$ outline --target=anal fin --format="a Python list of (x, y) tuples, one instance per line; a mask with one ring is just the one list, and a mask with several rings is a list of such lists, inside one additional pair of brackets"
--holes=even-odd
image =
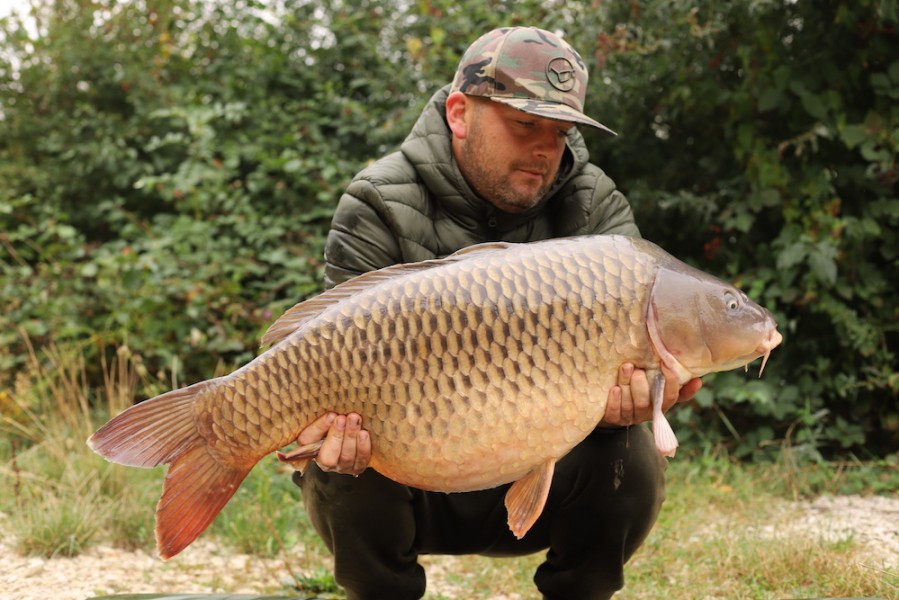
[(302, 475), (304, 475), (310, 461), (316, 457), (325, 441), (321, 440), (316, 442), (298, 447), (286, 453), (279, 452), (275, 453), (279, 461), (289, 464)]
[(521, 539), (533, 525), (542, 513), (550, 490), (556, 460), (550, 459), (514, 483), (507, 492), (505, 498), (505, 504), (508, 515), (508, 526), (517, 539)]

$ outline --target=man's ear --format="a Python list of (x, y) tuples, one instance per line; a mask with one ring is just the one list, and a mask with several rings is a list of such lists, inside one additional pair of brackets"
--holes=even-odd
[(467, 138), (468, 124), (466, 117), (470, 110), (470, 100), (464, 93), (456, 91), (452, 93), (447, 97), (446, 104), (446, 114), (447, 122), (454, 138), (459, 139), (463, 139)]

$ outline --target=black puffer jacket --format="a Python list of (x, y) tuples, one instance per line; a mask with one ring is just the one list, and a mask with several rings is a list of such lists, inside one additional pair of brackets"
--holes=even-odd
[(340, 199), (326, 245), (326, 285), (330, 287), (361, 273), (394, 264), (439, 258), (471, 245), (488, 241), (524, 242), (566, 236), (613, 233), (640, 236), (628, 202), (602, 170), (589, 162), (589, 156), (581, 134), (573, 127), (569, 133), (566, 150), (557, 180), (545, 199), (525, 212), (512, 214), (500, 211), (473, 191), (465, 181), (451, 153), (451, 135), (445, 117), (445, 102), (450, 89), (448, 85), (432, 97), (399, 151), (382, 158), (359, 173)]

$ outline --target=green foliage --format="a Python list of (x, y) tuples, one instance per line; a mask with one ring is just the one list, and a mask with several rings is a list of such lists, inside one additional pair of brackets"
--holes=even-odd
[(732, 280), (774, 311), (786, 338), (759, 381), (734, 372), (710, 377), (691, 409), (675, 413), (679, 433), (695, 442), (725, 445), (743, 457), (782, 447), (813, 461), (831, 455), (885, 456), (899, 448), (898, 280), (899, 76), (895, 2), (867, 0), (817, 3), (744, 0), (598, 3), (530, 0), (516, 3), (436, 0), (223, 2), (46, 0), (33, 3), (34, 32), (14, 17), (0, 21), (0, 339), (0, 391), (11, 386), (26, 357), (24, 335), (38, 345), (74, 344), (88, 357), (87, 377), (99, 382), (101, 349), (128, 345), (147, 375), (140, 395), (158, 392), (172, 380), (197, 381), (253, 357), (261, 331), (286, 307), (318, 291), (324, 236), (336, 199), (350, 177), (366, 162), (398, 147), (429, 95), (449, 80), (462, 51), (479, 33), (498, 25), (533, 24), (564, 31), (592, 68), (587, 110), (622, 135), (614, 139), (586, 131), (594, 159), (612, 175), (633, 202), (643, 234), (705, 270)]
[[(316, 21), (299, 14), (279, 29), (267, 22), (258, 3), (215, 4), (183, 2), (156, 4), (38, 3), (39, 35), (33, 40), (15, 19), (4, 24), (1, 34), (11, 60), (0, 66), (0, 181), (0, 210), (4, 240), (2, 295), (10, 300), (2, 316), (19, 325), (38, 343), (85, 340), (98, 331), (113, 343), (129, 339), (154, 373), (184, 365), (186, 379), (209, 376), (220, 359), (233, 364), (252, 357), (260, 333), (277, 312), (317, 290), (323, 237), (336, 195), (361, 161), (357, 150), (365, 121), (352, 111), (353, 99), (329, 92), (334, 83), (306, 66), (319, 58), (308, 50), (316, 41)], [(4, 327), (0, 359), (5, 370), (21, 364), (22, 349), (12, 328)]]
[(634, 205), (643, 234), (705, 270), (733, 280), (775, 313), (786, 341), (773, 354), (760, 381), (733, 372), (709, 377), (693, 411), (680, 412), (678, 420), (703, 440), (726, 444), (742, 456), (784, 445), (813, 458), (853, 451), (865, 456), (885, 454), (899, 447), (899, 376), (899, 299), (896, 294), (899, 277), (899, 103), (899, 61), (894, 49), (899, 41), (894, 3), (868, 1), (815, 3), (730, 1), (712, 5), (684, 0), (665, 3), (603, 3), (605, 30), (594, 37), (603, 85), (593, 88), (590, 110), (623, 135), (618, 140), (595, 143), (594, 156), (619, 180)]

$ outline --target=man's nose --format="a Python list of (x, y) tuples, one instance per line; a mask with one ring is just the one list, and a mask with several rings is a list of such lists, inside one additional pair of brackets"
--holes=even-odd
[(562, 138), (559, 136), (555, 127), (543, 127), (535, 136), (534, 153), (542, 158), (549, 158), (559, 151), (560, 146), (563, 142)]

